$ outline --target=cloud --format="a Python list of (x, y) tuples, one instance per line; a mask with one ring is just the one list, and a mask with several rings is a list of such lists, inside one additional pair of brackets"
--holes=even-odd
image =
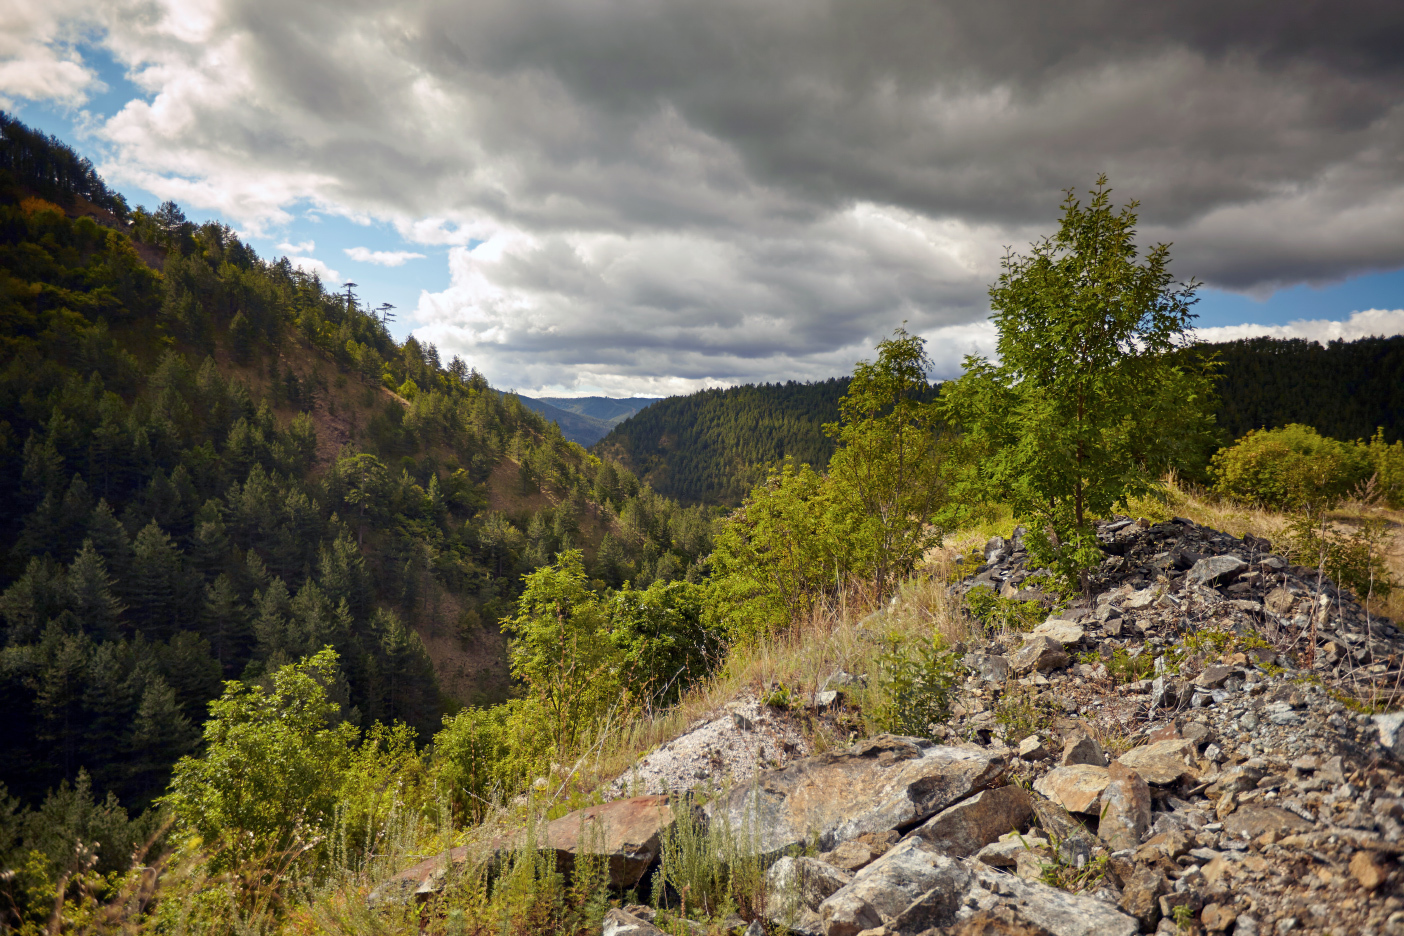
[(85, 5), (63, 1), (28, 4), (14, 0), (0, 3), (0, 105), (13, 106), (13, 100), (52, 101), (70, 107), (85, 104), (90, 90), (100, 90), (102, 85), (94, 71), (85, 65), (81, 55), (74, 46), (74, 40), (84, 32), (90, 21)]
[[(409, 245), (449, 246), (450, 287), (420, 298), (417, 333), (466, 355), (496, 383), (526, 388), (608, 384), (630, 393), (660, 383), (820, 377), (845, 372), (900, 321), (947, 347), (978, 345), (1001, 252), (1054, 229), (1061, 192), (1108, 171), (1120, 198), (1142, 199), (1142, 241), (1173, 241), (1176, 274), (1259, 295), (1293, 282), (1323, 283), (1404, 263), (1404, 61), (1398, 56), (1404, 9), (1395, 1), (1353, 4), (1349, 16), (1323, 0), (1304, 0), (1290, 14), (1205, 1), (1124, 5), (1082, 0), (1046, 8), (1022, 1), (786, 0), (658, 4), (650, 0), (410, 1), (345, 5), (327, 0), (97, 0), (53, 22), (101, 22), (101, 40), (147, 96), (130, 102), (101, 129), (115, 154), (102, 171), (198, 209), (217, 209), (252, 234), (286, 226), (294, 211), (392, 224)], [(65, 59), (59, 26), (21, 44)]]
[(340, 284), (343, 280), (340, 273), (330, 267), (323, 261), (316, 258), (301, 256), (289, 256), (288, 259), (293, 266), (309, 273), (314, 273), (325, 283)]
[(1350, 341), (1372, 336), (1387, 337), (1404, 334), (1404, 309), (1389, 310), (1372, 309), (1354, 312), (1345, 320), (1297, 320), (1281, 326), (1249, 324), (1202, 328), (1196, 329), (1196, 337), (1207, 342), (1223, 342), (1262, 336), (1278, 338), (1299, 338), (1311, 340), (1323, 345), (1334, 340)]
[(309, 254), (315, 251), (315, 241), (311, 239), (294, 244), (287, 242), (282, 242), (277, 245), (277, 249), (292, 254)]
[(353, 259), (359, 262), (391, 267), (398, 267), (412, 259), (424, 259), (426, 254), (408, 251), (373, 251), (364, 247), (345, 248), (345, 253)]

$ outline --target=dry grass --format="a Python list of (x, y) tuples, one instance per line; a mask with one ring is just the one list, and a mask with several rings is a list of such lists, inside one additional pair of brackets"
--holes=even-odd
[[(715, 716), (726, 703), (747, 695), (761, 695), (780, 683), (801, 699), (811, 698), (838, 669), (857, 674), (876, 674), (877, 658), (889, 649), (892, 640), (928, 639), (934, 634), (951, 644), (968, 638), (968, 624), (957, 608), (949, 606), (946, 591), (950, 573), (950, 550), (932, 555), (920, 575), (903, 584), (895, 598), (880, 610), (862, 588), (849, 589), (839, 600), (826, 605), (788, 631), (750, 645), (735, 648), (718, 674), (690, 690), (675, 707), (652, 715), (643, 714), (623, 724), (610, 727), (580, 770), (580, 783), (584, 789), (596, 789), (626, 772), (641, 756), (686, 732), (690, 726)], [(879, 687), (871, 685), (865, 690), (854, 687), (853, 699), (865, 712), (877, 704)], [(810, 739), (818, 750), (845, 739), (828, 738), (821, 729)]]

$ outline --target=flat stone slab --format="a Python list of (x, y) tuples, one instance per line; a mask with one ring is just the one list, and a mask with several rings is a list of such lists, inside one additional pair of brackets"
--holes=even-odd
[(1055, 768), (1034, 782), (1034, 789), (1048, 799), (1070, 812), (1096, 815), (1102, 792), (1111, 781), (1108, 768), (1089, 764), (1074, 764)]
[(1225, 834), (1255, 838), (1269, 831), (1283, 835), (1303, 831), (1312, 828), (1312, 824), (1296, 814), (1282, 808), (1250, 804), (1240, 808), (1223, 820), (1223, 829)]
[(883, 832), (924, 820), (955, 803), (999, 783), (1008, 766), (1002, 754), (972, 748), (940, 746), (922, 739), (883, 735), (841, 750), (799, 760), (784, 768), (759, 774), (754, 782), (734, 789), (705, 807), (710, 823), (725, 822), (743, 846), (761, 855), (771, 855), (816, 840), (820, 851), (830, 851), (840, 843), (868, 833)]
[[(655, 795), (620, 800), (575, 811), (551, 822), (537, 831), (539, 850), (554, 852), (559, 871), (569, 874), (573, 869), (576, 857), (582, 853), (607, 858), (610, 885), (620, 888), (632, 887), (639, 882), (660, 851), (662, 833), (673, 823), (673, 814), (667, 797)], [(404, 902), (438, 893), (443, 887), (450, 868), (464, 864), (470, 855), (468, 847), (460, 847), (420, 862), (391, 877), (374, 889), (367, 900), (372, 905), (388, 902)], [(498, 849), (511, 848), (511, 842), (503, 840)]]
[(974, 854), (1007, 833), (1025, 829), (1033, 815), (1032, 803), (1027, 793), (1015, 784), (987, 790), (947, 808), (910, 833), (908, 837), (923, 837), (941, 853), (953, 857), (966, 857)]
[(1085, 629), (1079, 624), (1073, 621), (1063, 619), (1051, 618), (1034, 628), (1032, 636), (1046, 636), (1056, 641), (1065, 648), (1076, 646), (1081, 643), (1085, 635)]
[(1194, 564), (1186, 575), (1187, 583), (1196, 585), (1210, 583), (1226, 579), (1247, 568), (1248, 564), (1235, 556), (1227, 555), (1219, 555), (1201, 559)]
[(1117, 758), (1120, 763), (1135, 770), (1147, 783), (1159, 785), (1175, 784), (1185, 774), (1195, 775), (1195, 770), (1184, 762), (1185, 757), (1194, 753), (1195, 743), (1186, 739), (1170, 739), (1142, 746), (1129, 751)]

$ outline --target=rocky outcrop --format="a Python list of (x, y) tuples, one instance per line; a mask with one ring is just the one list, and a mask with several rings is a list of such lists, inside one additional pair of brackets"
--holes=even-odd
[(958, 801), (996, 784), (1006, 771), (1007, 759), (1002, 753), (975, 748), (943, 746), (919, 739), (883, 735), (837, 752), (804, 759), (780, 770), (764, 772), (754, 783), (741, 786), (705, 807), (709, 821), (724, 824), (750, 849), (764, 855), (774, 855), (815, 842), (825, 851), (864, 834), (881, 832), (920, 822)]

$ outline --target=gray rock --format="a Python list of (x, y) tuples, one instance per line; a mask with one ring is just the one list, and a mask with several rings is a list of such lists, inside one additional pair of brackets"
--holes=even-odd
[(1170, 885), (1164, 874), (1152, 868), (1141, 867), (1127, 880), (1123, 881), (1123, 892), (1119, 905), (1122, 910), (1138, 920), (1143, 930), (1148, 932), (1154, 929), (1160, 918), (1159, 898), (1169, 891)]
[(1035, 636), (1031, 635), (1009, 660), (1012, 670), (1022, 675), (1032, 672), (1047, 672), (1066, 667), (1071, 659), (1059, 642), (1047, 636)]
[(830, 896), (820, 905), (819, 914), (824, 924), (826, 936), (854, 936), (861, 931), (882, 925), (884, 918), (896, 918), (919, 900), (926, 901), (921, 913), (933, 921), (927, 925), (939, 925), (942, 917), (951, 918), (970, 885), (970, 873), (959, 861), (940, 854), (930, 843), (920, 838), (908, 838), (856, 875), (851, 883)]
[(1015, 868), (1020, 854), (1038, 849), (1046, 849), (1050, 844), (1038, 830), (1031, 830), (1025, 834), (1008, 833), (981, 849), (974, 857), (981, 862), (997, 868)]
[(975, 912), (1013, 906), (1028, 921), (1045, 929), (1056, 936), (1133, 936), (1140, 930), (1137, 920), (1104, 901), (1090, 896), (1069, 893), (1032, 880), (1027, 880), (982, 866), (977, 866), (971, 862), (973, 884), (965, 898), (965, 906)]
[(1107, 759), (1099, 742), (1086, 733), (1080, 731), (1069, 734), (1065, 741), (1062, 755), (1060, 761), (1060, 766), (1070, 766), (1078, 764), (1086, 764), (1101, 767), (1107, 766)]
[(1195, 680), (1195, 686), (1207, 689), (1214, 689), (1222, 686), (1235, 671), (1233, 667), (1215, 664), (1206, 667)]
[(605, 914), (602, 927), (602, 936), (665, 936), (664, 931), (622, 909), (614, 908)]
[(1032, 804), (1027, 793), (1018, 786), (1009, 785), (984, 791), (942, 811), (906, 836), (923, 838), (943, 854), (953, 857), (968, 857), (1012, 830), (1022, 830), (1033, 816)]
[(1382, 714), (1377, 714), (1372, 717), (1377, 729), (1379, 744), (1393, 757), (1397, 760), (1404, 760), (1404, 711)]
[(819, 849), (827, 852), (843, 841), (923, 821), (948, 806), (997, 784), (1008, 766), (1001, 752), (939, 746), (922, 739), (883, 735), (843, 749), (799, 760), (781, 769), (765, 772), (750, 784), (735, 789), (706, 806), (709, 821), (722, 823), (750, 850), (762, 855), (775, 855), (791, 847), (807, 845), (816, 837)]
[(1194, 754), (1195, 746), (1193, 742), (1183, 739), (1172, 739), (1141, 746), (1125, 753), (1118, 758), (1121, 763), (1135, 770), (1149, 783), (1160, 785), (1173, 784), (1186, 774), (1192, 774), (1194, 770), (1185, 763), (1185, 756)]
[(784, 856), (777, 860), (766, 872), (767, 917), (773, 923), (799, 933), (823, 933), (823, 925), (817, 911), (823, 901), (854, 880), (852, 875), (815, 858)]
[(1226, 581), (1248, 567), (1247, 562), (1230, 555), (1223, 555), (1204, 558), (1195, 563), (1186, 575), (1186, 583), (1197, 585)]
[(972, 653), (965, 656), (965, 663), (972, 669), (985, 681), (1002, 685), (1008, 680), (1010, 673), (1010, 664), (1007, 658), (1001, 655), (995, 654)]
[(1031, 761), (1036, 761), (1045, 759), (1049, 756), (1049, 752), (1038, 735), (1031, 735), (1020, 742), (1017, 752), (1020, 758)]
[(1109, 769), (1110, 782), (1102, 792), (1098, 837), (1113, 851), (1135, 848), (1139, 845), (1151, 822), (1151, 798), (1148, 785), (1138, 772), (1118, 762), (1113, 762)]

